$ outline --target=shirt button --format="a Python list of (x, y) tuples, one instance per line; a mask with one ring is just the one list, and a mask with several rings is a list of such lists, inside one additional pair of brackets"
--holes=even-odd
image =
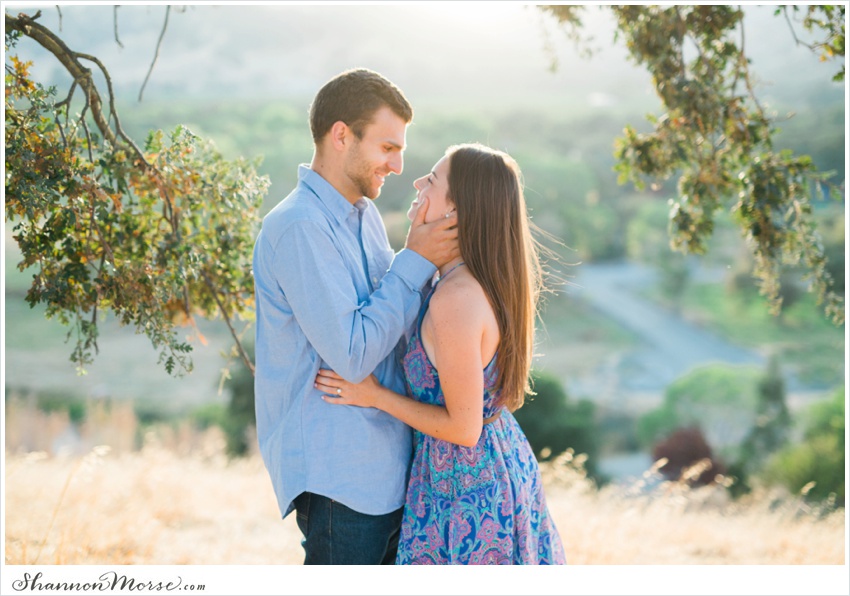
[(372, 278), (373, 284), (376, 284), (378, 282), (378, 278), (376, 277), (374, 277)]

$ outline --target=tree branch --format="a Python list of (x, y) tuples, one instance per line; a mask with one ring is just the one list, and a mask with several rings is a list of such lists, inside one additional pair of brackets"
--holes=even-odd
[(7, 30), (16, 30), (31, 38), (55, 56), (85, 93), (86, 101), (94, 122), (106, 141), (113, 146), (127, 146), (136, 158), (148, 167), (151, 167), (140, 150), (118, 126), (118, 134), (109, 126), (109, 119), (103, 114), (103, 103), (92, 77), (91, 71), (80, 63), (79, 58), (93, 60), (101, 69), (107, 78), (110, 94), (110, 107), (114, 105), (111, 89), (111, 81), (103, 65), (95, 58), (74, 52), (58, 37), (51, 31), (34, 20), (40, 16), (40, 11), (32, 17), (22, 13), (15, 17), (5, 13), (5, 23)]
[(89, 162), (94, 162), (93, 151), (93, 147), (92, 139), (87, 123), (85, 119), (85, 115), (88, 110), (90, 106), (89, 99), (86, 95), (86, 102), (81, 112), (80, 121), (85, 133), (88, 153), (89, 157)]
[(795, 43), (799, 46), (801, 45), (813, 51), (816, 49), (815, 46), (811, 45), (800, 40), (797, 36), (793, 24), (789, 15), (787, 6), (783, 6), (781, 9), (794, 39)]
[(111, 77), (105, 67), (99, 59), (91, 55), (80, 53), (75, 53), (76, 57), (88, 60), (94, 62), (100, 69), (106, 81), (109, 99), (110, 118), (114, 119), (116, 132), (117, 136), (130, 146), (138, 158), (148, 167), (152, 168), (134, 141), (124, 132), (114, 105), (114, 95)]
[[(157, 168), (147, 160), (141, 150), (123, 130), (114, 105), (114, 96), (111, 78), (103, 63), (96, 57), (86, 54), (72, 51), (64, 42), (51, 31), (34, 20), (42, 16), (39, 10), (33, 17), (21, 12), (17, 18), (5, 13), (5, 22), (7, 30), (16, 30), (31, 38), (55, 56), (73, 78), (72, 91), (74, 85), (79, 85), (85, 94), (85, 105), (82, 112), (81, 121), (87, 139), (90, 161), (93, 161), (91, 136), (85, 117), (85, 112), (90, 111), (93, 120), (105, 140), (114, 147), (125, 147), (157, 181), (164, 204), (173, 214), (172, 202), (163, 177)], [(93, 80), (91, 70), (81, 65), (80, 58), (96, 63), (106, 80), (109, 99), (109, 117), (104, 115), (103, 102)], [(168, 221), (179, 235), (179, 226), (175, 216), (171, 216)], [(111, 129), (109, 121), (112, 117), (115, 122), (115, 130)]]
[(158, 59), (160, 49), (166, 30), (171, 7), (169, 4), (166, 8), (166, 12), (163, 25), (156, 47), (154, 57), (139, 93), (139, 102), (142, 102), (143, 93), (150, 76)]
[(202, 270), (201, 272), (205, 282), (209, 290), (217, 304), (224, 320), (228, 327), (236, 343), (237, 348), (244, 363), (253, 376), (255, 373), (255, 368), (249, 357), (245, 351), (243, 346), (235, 330), (232, 325), (231, 321), (227, 312), (219, 297), (217, 290), (206, 272)]
[(114, 5), (113, 18), (114, 37), (116, 42), (120, 48), (124, 48), (123, 44), (120, 40), (118, 34), (118, 26), (117, 22), (118, 18), (118, 9), (121, 8), (117, 5)]

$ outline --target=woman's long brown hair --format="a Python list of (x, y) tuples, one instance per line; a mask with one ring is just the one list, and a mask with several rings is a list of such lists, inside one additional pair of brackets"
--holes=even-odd
[(496, 387), (500, 404), (512, 411), (522, 406), (526, 394), (531, 392), (529, 374), (532, 361), (537, 304), (542, 284), (542, 270), (536, 244), (532, 236), (522, 186), (521, 172), (515, 160), (505, 153), (479, 144), (466, 144), (450, 147), (445, 154), (449, 157), (449, 198), (457, 210), (459, 248), (466, 266), (485, 291), (498, 322), (500, 337), (496, 360), (498, 375)]

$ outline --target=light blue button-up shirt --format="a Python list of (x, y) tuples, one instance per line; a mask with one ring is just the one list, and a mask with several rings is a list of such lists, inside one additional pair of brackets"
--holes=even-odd
[(412, 448), (411, 428), (378, 409), (327, 404), (313, 385), (319, 368), (331, 369), (354, 383), (374, 372), (383, 385), (403, 394), (405, 390), (400, 364), (404, 333), (415, 321), (421, 302), (420, 289), (437, 272), (433, 264), (407, 248), (394, 255), (388, 241), (385, 227), (374, 204), (365, 198), (352, 205), (327, 181), (304, 164), (299, 169), (297, 187), (265, 217), (255, 245), (253, 263), (256, 305), (256, 340), (255, 403), (259, 446), (284, 518), (293, 510), (293, 500), (304, 491), (320, 494), (370, 516), (392, 512), (403, 505)]

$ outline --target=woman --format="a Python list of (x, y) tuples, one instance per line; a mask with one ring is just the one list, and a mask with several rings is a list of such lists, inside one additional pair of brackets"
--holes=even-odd
[(373, 376), (357, 385), (346, 382), (333, 372), (321, 369), (315, 383), (328, 403), (379, 408), (415, 428), (415, 448), (396, 563), (402, 564), (565, 564), (562, 544), (546, 505), (538, 465), (526, 438), (511, 412), (520, 407), (528, 391), (536, 307), (541, 281), (541, 271), (536, 246), (531, 238), (518, 165), (509, 155), (478, 144), (452, 146), (429, 174), (413, 183), (418, 192), (407, 216), (412, 220), (422, 202), (428, 198), (427, 222), (457, 211), (460, 257), (440, 269), (439, 276), (424, 304), (403, 361), (409, 396), (402, 396), (380, 386)]

